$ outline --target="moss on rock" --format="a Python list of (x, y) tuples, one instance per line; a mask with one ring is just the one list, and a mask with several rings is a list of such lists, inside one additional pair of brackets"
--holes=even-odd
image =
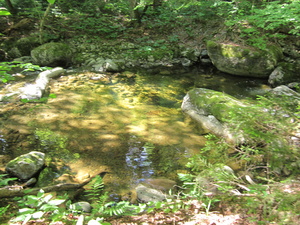
[(266, 78), (268, 77), (282, 57), (282, 53), (281, 49), (276, 46), (272, 45), (268, 46), (265, 50), (256, 49), (252, 47), (235, 44), (220, 43), (209, 40), (207, 44), (208, 53), (211, 59), (213, 64), (221, 71), (235, 75), (255, 77)]
[(35, 64), (42, 66), (54, 66), (52, 67), (59, 66), (66, 66), (71, 60), (70, 61), (71, 55), (71, 51), (70, 46), (64, 43), (60, 43), (50, 42), (52, 43), (47, 43), (40, 46), (36, 48), (31, 51), (31, 57), (32, 57)]

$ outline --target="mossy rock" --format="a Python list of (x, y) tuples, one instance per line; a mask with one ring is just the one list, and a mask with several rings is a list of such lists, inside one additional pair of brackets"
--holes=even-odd
[(235, 75), (252, 77), (267, 78), (271, 73), (274, 69), (282, 57), (282, 52), (280, 48), (276, 46), (272, 45), (268, 46), (265, 50), (255, 49), (254, 47), (244, 46), (236, 44), (220, 43), (213, 41), (208, 41), (207, 46), (208, 54), (212, 62), (220, 71)]
[(60, 66), (64, 67), (68, 65), (71, 61), (71, 49), (68, 44), (63, 43), (59, 43), (51, 42), (52, 43), (47, 43), (40, 46), (36, 48), (31, 51), (31, 57), (32, 57), (35, 64), (42, 66), (51, 66), (53, 67)]
[(185, 97), (181, 106), (182, 110), (198, 123), (205, 132), (212, 133), (217, 136), (225, 138), (229, 143), (244, 143), (246, 140), (244, 136), (242, 131), (234, 129), (239, 126), (232, 121), (233, 117), (233, 112), (246, 112), (251, 109), (253, 111), (252, 106), (233, 97), (224, 93), (208, 89), (202, 88), (197, 88), (189, 91)]
[(32, 152), (20, 156), (10, 161), (6, 166), (6, 171), (10, 174), (19, 178), (23, 180), (26, 180), (31, 178), (44, 166), (45, 160), (45, 154), (41, 152), (32, 151)]
[(39, 175), (37, 184), (35, 185), (38, 187), (42, 187), (47, 186), (51, 184), (52, 184), (53, 180), (59, 176), (57, 172), (58, 171), (54, 171), (53, 168), (48, 167), (44, 169), (43, 169)]
[(300, 64), (293, 63), (281, 62), (271, 74), (268, 80), (269, 84), (274, 87), (281, 85), (285, 85), (294, 82), (300, 82)]
[(8, 39), (3, 42), (3, 50), (5, 50), (8, 54), (8, 58), (12, 59), (24, 56), (29, 56), (31, 51), (32, 50), (36, 47), (40, 45), (37, 36), (28, 36), (28, 37)]
[(31, 52), (35, 47), (39, 46), (39, 41), (37, 37), (35, 36), (28, 36), (30, 37), (25, 37), (18, 40), (14, 43), (15, 47), (17, 47), (19, 50), (22, 56), (29, 56)]

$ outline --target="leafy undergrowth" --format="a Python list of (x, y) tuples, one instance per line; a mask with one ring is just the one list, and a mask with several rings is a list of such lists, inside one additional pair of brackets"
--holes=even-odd
[[(209, 199), (223, 199), (209, 207), (204, 201), (194, 199), (184, 201), (183, 204), (189, 206), (173, 212), (167, 212), (165, 208), (159, 208), (147, 213), (142, 213), (132, 216), (109, 216), (104, 218), (100, 224), (123, 225), (161, 225), (166, 224), (189, 225), (194, 225), (198, 224), (203, 225), (234, 225), (279, 224), (299, 224), (300, 222), (297, 199), (299, 199), (300, 191), (300, 182), (297, 181), (288, 183), (276, 184), (267, 187), (268, 191), (263, 193), (255, 193), (252, 195), (244, 195), (238, 196), (232, 195), (210, 196)], [(86, 225), (88, 220), (89, 214), (81, 214), (71, 213), (62, 221), (52, 222), (46, 219), (32, 220), (26, 223), (20, 222), (9, 224), (22, 225), (64, 225), (75, 224), (79, 219), (80, 215), (84, 215)]]
[[(252, 216), (245, 213), (247, 212), (237, 212), (235, 207), (239, 208), (238, 206), (220, 205), (220, 209), (224, 212), (217, 211), (207, 212), (201, 211), (201, 202), (194, 201), (194, 206), (187, 210), (182, 210), (172, 213), (171, 212), (167, 213), (159, 210), (154, 212), (132, 216), (113, 216), (105, 219), (105, 222), (112, 225), (137, 225), (141, 224), (156, 225), (172, 224), (183, 225), (205, 224), (216, 225), (221, 225), (242, 224), (247, 225), (256, 224), (256, 222), (252, 222), (248, 219)], [(73, 224), (79, 219), (79, 215), (74, 215), (70, 214), (69, 218), (70, 222), (64, 222), (60, 221), (56, 222), (52, 222), (51, 225), (62, 225)], [(23, 225), (46, 225), (51, 223), (41, 219), (39, 220), (32, 220)], [(20, 225), (24, 223), (19, 222), (13, 224)], [(257, 215), (253, 215), (254, 217), (259, 216)]]

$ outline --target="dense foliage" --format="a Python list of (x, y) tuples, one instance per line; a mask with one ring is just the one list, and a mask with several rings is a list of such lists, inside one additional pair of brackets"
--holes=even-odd
[[(1, 0), (0, 6), (7, 7), (1, 9), (0, 13), (6, 16), (9, 10), (11, 14), (18, 12), (19, 16), (24, 16), (36, 18), (41, 18), (49, 13), (43, 13), (52, 7), (50, 14), (55, 17), (63, 17), (73, 19), (76, 17), (80, 20), (76, 25), (79, 29), (88, 30), (93, 29), (93, 33), (104, 31), (108, 29), (112, 32), (123, 32), (120, 29), (126, 21), (140, 25), (145, 24), (152, 27), (157, 27), (165, 25), (173, 27), (178, 26), (184, 21), (183, 26), (187, 26), (192, 22), (203, 22), (213, 20), (219, 23), (224, 23), (232, 29), (237, 29), (244, 34), (252, 38), (250, 42), (255, 43), (260, 41), (260, 34), (265, 33), (268, 37), (281, 38), (289, 34), (299, 35), (299, 0), (269, 1), (264, 0), (248, 1), (243, 0), (241, 1), (234, 0), (230, 1), (218, 0), (207, 1), (183, 0), (179, 1), (173, 0), (166, 1), (158, 0), (138, 0), (122, 1), (110, 0), (106, 1), (102, 0), (75, 1), (55, 0), (48, 0), (49, 6), (45, 0), (33, 0), (19, 1)], [(69, 22), (74, 25), (74, 20)]]

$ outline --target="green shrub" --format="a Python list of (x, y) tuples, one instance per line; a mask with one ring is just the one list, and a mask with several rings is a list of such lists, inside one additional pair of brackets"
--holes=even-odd
[(58, 206), (66, 202), (66, 199), (54, 199), (52, 194), (45, 194), (43, 190), (40, 190), (38, 194), (36, 195), (27, 195), (21, 198), (16, 198), (14, 199), (18, 201), (19, 210), (16, 216), (13, 220), (14, 222), (23, 221), (23, 224), (25, 224), (32, 219), (37, 219), (46, 218), (53, 222), (62, 220), (65, 216), (67, 211), (63, 208)]
[(13, 71), (17, 68), (21, 69), (21, 72), (36, 71), (44, 71), (52, 68), (50, 67), (41, 67), (37, 65), (35, 65), (31, 63), (26, 63), (15, 61), (11, 61), (13, 62), (0, 62), (0, 81), (4, 83), (6, 83), (15, 79), (12, 75)]

